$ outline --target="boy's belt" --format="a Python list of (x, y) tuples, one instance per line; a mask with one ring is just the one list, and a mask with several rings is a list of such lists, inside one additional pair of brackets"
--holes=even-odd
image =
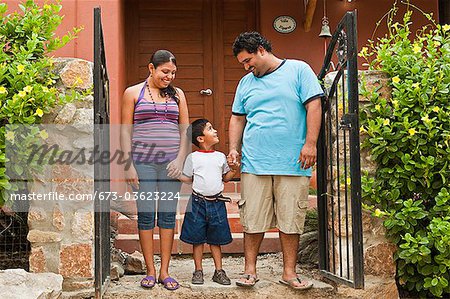
[(202, 199), (211, 201), (216, 200), (228, 202), (231, 202), (231, 199), (232, 198), (223, 196), (222, 192), (219, 193), (214, 195), (208, 196), (203, 195), (193, 190), (192, 193), (196, 196), (202, 198)]

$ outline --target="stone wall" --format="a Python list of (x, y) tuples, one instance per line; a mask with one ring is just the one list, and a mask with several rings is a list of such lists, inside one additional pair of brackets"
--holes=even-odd
[[(93, 195), (94, 185), (94, 170), (93, 165), (71, 163), (71, 164), (50, 165), (46, 166), (46, 172), (29, 187), (30, 192), (45, 194), (56, 193), (65, 197), (65, 200), (47, 201), (31, 201), (28, 217), (29, 232), (28, 239), (31, 243), (30, 272), (52, 272), (64, 276), (63, 289), (67, 291), (83, 288), (92, 288), (94, 283), (94, 253), (93, 249), (94, 203), (87, 195)], [(49, 132), (48, 145), (57, 144), (61, 150), (75, 152), (83, 148), (87, 151), (92, 150), (94, 145), (93, 132), (93, 96), (89, 95), (77, 101), (55, 108), (53, 112), (44, 116), (45, 127)], [(92, 88), (93, 82), (92, 73), (93, 63), (78, 59), (56, 59), (56, 65), (60, 78), (57, 84), (57, 89), (64, 90), (75, 88), (81, 92), (85, 92)], [(83, 194), (87, 199), (68, 201), (69, 194)]]
[[(349, 166), (349, 153), (345, 158), (345, 152), (349, 150), (344, 150), (343, 141), (345, 138), (347, 145), (350, 143), (349, 133), (344, 133), (343, 129), (336, 130), (340, 120), (345, 113), (347, 108), (340, 103), (336, 103), (335, 99), (331, 99), (331, 112), (332, 135), (328, 137), (326, 141), (332, 149), (333, 157), (340, 157), (333, 161), (334, 169), (333, 173), (328, 172), (328, 194), (335, 194), (334, 204), (328, 203), (328, 211), (334, 210), (335, 220), (329, 223), (329, 229), (334, 228), (334, 245), (330, 239), (331, 246), (333, 246), (336, 251), (334, 257), (336, 265), (343, 264), (343, 269), (336, 268), (336, 272), (343, 270), (344, 273), (352, 273), (354, 268), (346, 269), (347, 257), (351, 266), (353, 261), (351, 249), (352, 243), (351, 232), (351, 215), (348, 221), (349, 231), (346, 230), (346, 221), (345, 216), (347, 204), (349, 214), (350, 212), (351, 202), (351, 195), (345, 201), (345, 194), (350, 195), (350, 190), (345, 190), (345, 171), (343, 166), (346, 162)], [(385, 236), (385, 230), (380, 219), (371, 216), (369, 212), (363, 211), (362, 217), (363, 227), (363, 236), (364, 270), (365, 275), (373, 275), (382, 277), (393, 280), (395, 275), (395, 264), (393, 257), (396, 247), (387, 240)], [(391, 92), (387, 84), (388, 78), (386, 74), (374, 71), (359, 71), (359, 80), (360, 84), (364, 80), (367, 89), (370, 90), (378, 89), (380, 96), (389, 99)], [(361, 173), (367, 172), (372, 173), (376, 171), (376, 165), (371, 159), (367, 149), (360, 151), (361, 157)], [(342, 97), (342, 90), (347, 91), (347, 77), (345, 73), (338, 86), (338, 97)], [(336, 75), (336, 72), (331, 72), (325, 79), (325, 85), (330, 87)], [(360, 95), (359, 100), (360, 108), (367, 104), (369, 100)], [(338, 241), (340, 237), (342, 241), (348, 242), (349, 249), (349, 253), (346, 252), (347, 244), (341, 245)], [(360, 137), (361, 142), (367, 137), (361, 132)], [(340, 206), (337, 202), (337, 197), (340, 197)], [(349, 170), (347, 170), (347, 180), (349, 180)], [(337, 139), (341, 141), (337, 145)], [(330, 258), (332, 261), (332, 255), (330, 252)], [(341, 253), (341, 257), (336, 252)], [(339, 165), (339, 174), (337, 171)], [(340, 214), (340, 218), (336, 217)]]

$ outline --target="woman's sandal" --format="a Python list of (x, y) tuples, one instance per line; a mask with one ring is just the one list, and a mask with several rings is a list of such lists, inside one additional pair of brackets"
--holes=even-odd
[[(256, 275), (248, 274), (244, 274), (239, 278), (242, 280), (237, 280), (236, 283), (237, 286), (246, 287), (253, 287), (259, 280)], [(242, 281), (245, 280), (247, 281)], [(250, 282), (245, 282), (248, 281)]]
[[(180, 284), (173, 278), (169, 276), (168, 277), (162, 280), (162, 281), (158, 279), (158, 282), (162, 284), (163, 284), (164, 288), (171, 291), (177, 290), (180, 286)], [(172, 285), (173, 286), (169, 285), (170, 282)], [(173, 285), (174, 283), (175, 285), (174, 287)]]
[[(280, 282), (280, 283), (288, 286), (293, 289), (298, 290), (307, 290), (313, 287), (313, 283), (309, 281), (301, 281), (299, 277), (298, 277), (287, 280), (282, 279), (278, 281)], [(298, 286), (293, 283), (297, 282), (301, 285)]]
[(156, 280), (154, 276), (153, 276), (150, 275), (143, 278), (140, 283), (141, 287), (146, 288), (153, 288), (155, 286), (156, 282)]

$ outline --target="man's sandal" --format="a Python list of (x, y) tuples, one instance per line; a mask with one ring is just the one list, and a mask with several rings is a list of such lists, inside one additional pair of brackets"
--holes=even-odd
[(154, 276), (153, 276), (150, 275), (143, 278), (140, 283), (141, 287), (146, 288), (153, 288), (155, 286), (156, 282), (156, 280)]
[[(280, 282), (280, 283), (288, 286), (293, 289), (298, 290), (307, 290), (313, 287), (313, 283), (309, 281), (301, 281), (299, 277), (298, 277), (287, 280), (282, 279), (278, 281)], [(297, 282), (301, 285), (298, 286), (293, 283)]]
[[(163, 284), (164, 288), (171, 291), (177, 290), (180, 286), (180, 285), (176, 280), (169, 276), (167, 278), (157, 281), (162, 284)], [(170, 285), (171, 284), (173, 285)]]
[(243, 274), (240, 278), (240, 280), (237, 280), (236, 283), (237, 286), (246, 287), (253, 287), (259, 280), (256, 275), (248, 274)]

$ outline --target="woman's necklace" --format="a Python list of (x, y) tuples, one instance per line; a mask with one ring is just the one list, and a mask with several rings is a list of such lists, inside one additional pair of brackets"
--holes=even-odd
[[(158, 111), (156, 105), (156, 103), (152, 95), (152, 93), (147, 80), (146, 79), (146, 83), (147, 89), (148, 91), (152, 102), (154, 106), (155, 115), (157, 116), (158, 115)], [(161, 119), (161, 123), (163, 123), (163, 121), (167, 119), (168, 105), (168, 98), (166, 95), (165, 100), (165, 105), (164, 118)]]

